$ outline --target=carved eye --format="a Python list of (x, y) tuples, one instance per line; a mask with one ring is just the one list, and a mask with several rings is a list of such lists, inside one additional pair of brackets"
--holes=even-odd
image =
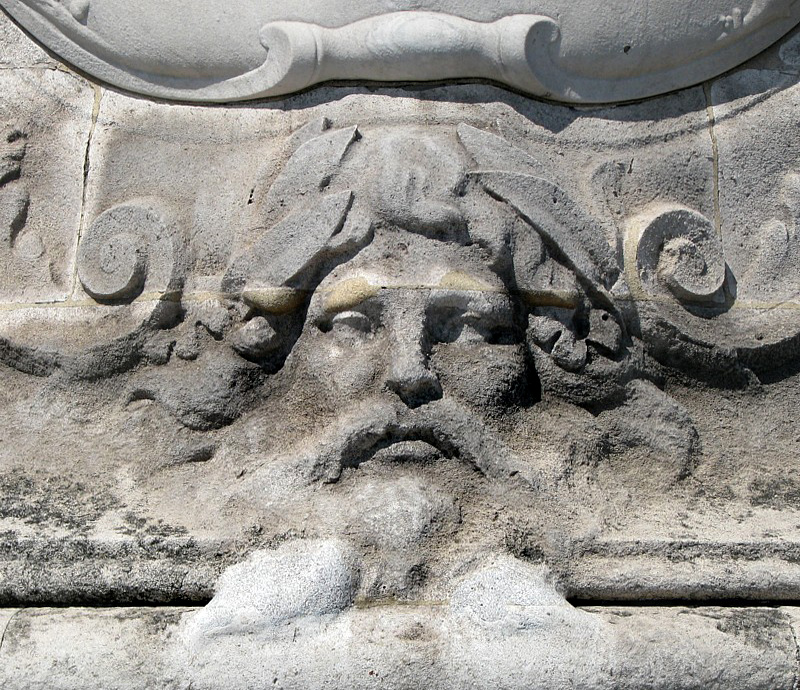
[(323, 332), (331, 332), (336, 339), (346, 342), (361, 340), (371, 337), (375, 330), (375, 325), (370, 317), (361, 312), (355, 311), (345, 311), (336, 314), (326, 323), (320, 327)]
[(493, 313), (482, 313), (473, 311), (449, 310), (432, 320), (431, 336), (435, 342), (444, 343), (473, 344), (509, 344), (514, 342), (513, 324), (509, 316), (508, 321), (500, 315)]

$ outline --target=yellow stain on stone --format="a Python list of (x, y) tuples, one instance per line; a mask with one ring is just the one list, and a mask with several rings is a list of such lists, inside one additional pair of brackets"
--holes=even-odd
[(275, 287), (269, 288), (246, 290), (242, 292), (242, 299), (248, 305), (260, 311), (275, 314), (286, 314), (298, 308), (302, 303), (305, 293), (288, 287)]
[(440, 281), (438, 287), (442, 289), (455, 290), (461, 291), (502, 292), (502, 288), (490, 285), (474, 276), (461, 271), (451, 271), (444, 275)]
[(371, 284), (364, 278), (351, 278), (343, 281), (333, 287), (326, 296), (324, 306), (326, 311), (333, 312), (340, 312), (354, 307), (362, 302), (378, 293), (380, 288)]

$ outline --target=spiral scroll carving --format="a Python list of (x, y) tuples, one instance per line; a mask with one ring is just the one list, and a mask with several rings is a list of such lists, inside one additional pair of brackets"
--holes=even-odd
[[(20, 371), (40, 376), (48, 376), (59, 370), (69, 377), (97, 379), (131, 369), (147, 355), (150, 340), (159, 330), (174, 326), (181, 318), (181, 298), (185, 273), (185, 240), (172, 216), (158, 198), (137, 198), (108, 209), (99, 215), (83, 233), (77, 252), (77, 274), (84, 292), (96, 303), (89, 305), (80, 293), (66, 317), (53, 323), (49, 314), (35, 310), (20, 321), (9, 320), (0, 334), (0, 361)], [(38, 329), (31, 326), (36, 323), (42, 324)]]
[(636, 252), (637, 270), (642, 287), (651, 294), (659, 293), (665, 289), (682, 302), (706, 303), (718, 300), (725, 281), (726, 269), (721, 239), (710, 220), (695, 211), (680, 208), (662, 211), (650, 221), (640, 236)]
[(147, 288), (152, 291), (163, 293), (175, 288), (173, 272), (173, 249), (168, 226), (163, 216), (151, 206), (130, 203), (112, 207), (98, 216), (83, 236), (78, 251), (78, 276), (85, 291), (98, 302), (130, 302), (137, 298)]

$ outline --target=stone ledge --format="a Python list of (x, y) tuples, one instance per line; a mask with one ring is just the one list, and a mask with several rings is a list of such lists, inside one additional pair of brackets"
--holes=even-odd
[(201, 608), (41, 608), (0, 610), (0, 620), (5, 620), (0, 659), (0, 682), (5, 690), (119, 688), (368, 688), (478, 688), (517, 688), (617, 688), (723, 689), (768, 688), (775, 690), (796, 688), (796, 647), (791, 626), (799, 611), (793, 608), (647, 607), (542, 607), (517, 627), (469, 625), (449, 606), (401, 606), (391, 605), (350, 609), (337, 616), (291, 620), (267, 634), (212, 636), (200, 642), (192, 638), (189, 623)]

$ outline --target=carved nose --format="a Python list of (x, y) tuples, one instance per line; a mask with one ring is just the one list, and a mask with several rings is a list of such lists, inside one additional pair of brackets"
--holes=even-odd
[(392, 356), (389, 373), (386, 382), (387, 388), (397, 394), (409, 408), (415, 408), (442, 397), (442, 391), (440, 383), (435, 374), (429, 370), (426, 355), (418, 344), (405, 343), (395, 347)]

